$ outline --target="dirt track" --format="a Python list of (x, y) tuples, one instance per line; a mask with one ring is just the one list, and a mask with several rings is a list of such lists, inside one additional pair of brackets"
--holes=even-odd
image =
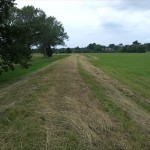
[(106, 92), (117, 105), (127, 112), (131, 119), (141, 126), (147, 131), (150, 132), (150, 118), (149, 114), (139, 107), (123, 94), (125, 92), (132, 95), (133, 93), (124, 88), (122, 93), (118, 88), (119, 84), (110, 79), (105, 73), (89, 64), (85, 58), (85, 57), (77, 55), (72, 55), (38, 72), (33, 76), (31, 76), (13, 85), (0, 89), (0, 97), (1, 101), (0, 110), (2, 112), (9, 108), (13, 109), (13, 106), (26, 100), (31, 96), (36, 95), (35, 97), (38, 101), (38, 105), (35, 112), (39, 114), (42, 122), (42, 128), (46, 135), (45, 149), (66, 149), (71, 147), (75, 147), (75, 149), (110, 149), (112, 146), (117, 149), (132, 149), (134, 144), (130, 143), (130, 139), (127, 137), (126, 133), (121, 133), (117, 126), (116, 119), (110, 116), (110, 114), (103, 109), (99, 99), (92, 93), (88, 86), (84, 81), (83, 77), (79, 74), (77, 64), (80, 63), (82, 67), (94, 77), (95, 77), (95, 81), (101, 84), (108, 89)]

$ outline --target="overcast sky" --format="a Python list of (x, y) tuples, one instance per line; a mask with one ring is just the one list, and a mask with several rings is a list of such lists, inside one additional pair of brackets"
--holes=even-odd
[(21, 8), (26, 5), (32, 5), (37, 8), (41, 8), (48, 16), (55, 16), (59, 22), (60, 20), (69, 36), (69, 41), (66, 42), (67, 47), (77, 47), (75, 46), (84, 47), (91, 43), (95, 43), (103, 45), (108, 45), (112, 43), (118, 44), (121, 43), (126, 44), (130, 44), (136, 40), (143, 43), (150, 43), (150, 0), (16, 0), (17, 7)]

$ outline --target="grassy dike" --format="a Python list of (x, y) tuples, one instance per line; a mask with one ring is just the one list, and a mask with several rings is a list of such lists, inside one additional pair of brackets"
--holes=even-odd
[[(116, 135), (118, 132), (122, 134), (126, 137), (128, 142), (127, 144), (131, 146), (134, 149), (149, 149), (149, 140), (148, 133), (146, 133), (129, 117), (125, 111), (124, 111), (119, 107), (115, 105), (113, 101), (105, 94), (105, 89), (95, 81), (94, 80), (93, 76), (92, 76), (85, 70), (84, 69), (80, 63), (78, 63), (78, 68), (79, 72), (92, 91), (99, 100), (100, 98), (100, 101), (103, 107), (104, 111), (108, 112), (115, 121), (116, 119), (117, 125)], [(113, 146), (112, 144), (112, 149), (116, 149)]]

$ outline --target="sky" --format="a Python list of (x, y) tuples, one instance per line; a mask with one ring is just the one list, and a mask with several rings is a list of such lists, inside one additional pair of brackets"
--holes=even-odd
[(85, 47), (91, 43), (95, 43), (108, 46), (108, 45), (113, 43), (117, 45), (121, 43), (126, 44), (130, 44), (134, 41), (137, 40), (142, 43), (150, 43), (150, 0), (16, 0), (17, 7), (22, 8), (23, 6), (32, 5), (37, 8), (41, 9), (45, 12), (47, 16), (52, 16), (56, 17), (56, 19), (62, 23), (69, 37), (69, 41), (65, 41), (67, 47), (74, 47), (78, 46), (81, 47)]

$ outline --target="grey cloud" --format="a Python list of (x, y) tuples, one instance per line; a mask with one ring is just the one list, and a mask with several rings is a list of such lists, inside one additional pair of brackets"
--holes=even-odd
[(138, 10), (136, 11), (140, 10), (138, 11), (150, 10), (150, 1), (148, 0), (121, 0), (119, 5), (117, 5), (115, 6), (121, 10), (136, 10), (134, 11)]
[(111, 22), (106, 22), (102, 24), (105, 28), (113, 28), (114, 29), (123, 27), (122, 26), (122, 25), (117, 23)]
[(110, 31), (108, 32), (119, 33), (119, 34), (122, 33), (128, 32), (127, 31), (123, 25), (119, 23), (113, 22), (104, 22), (102, 25), (102, 26), (104, 29), (105, 30)]

